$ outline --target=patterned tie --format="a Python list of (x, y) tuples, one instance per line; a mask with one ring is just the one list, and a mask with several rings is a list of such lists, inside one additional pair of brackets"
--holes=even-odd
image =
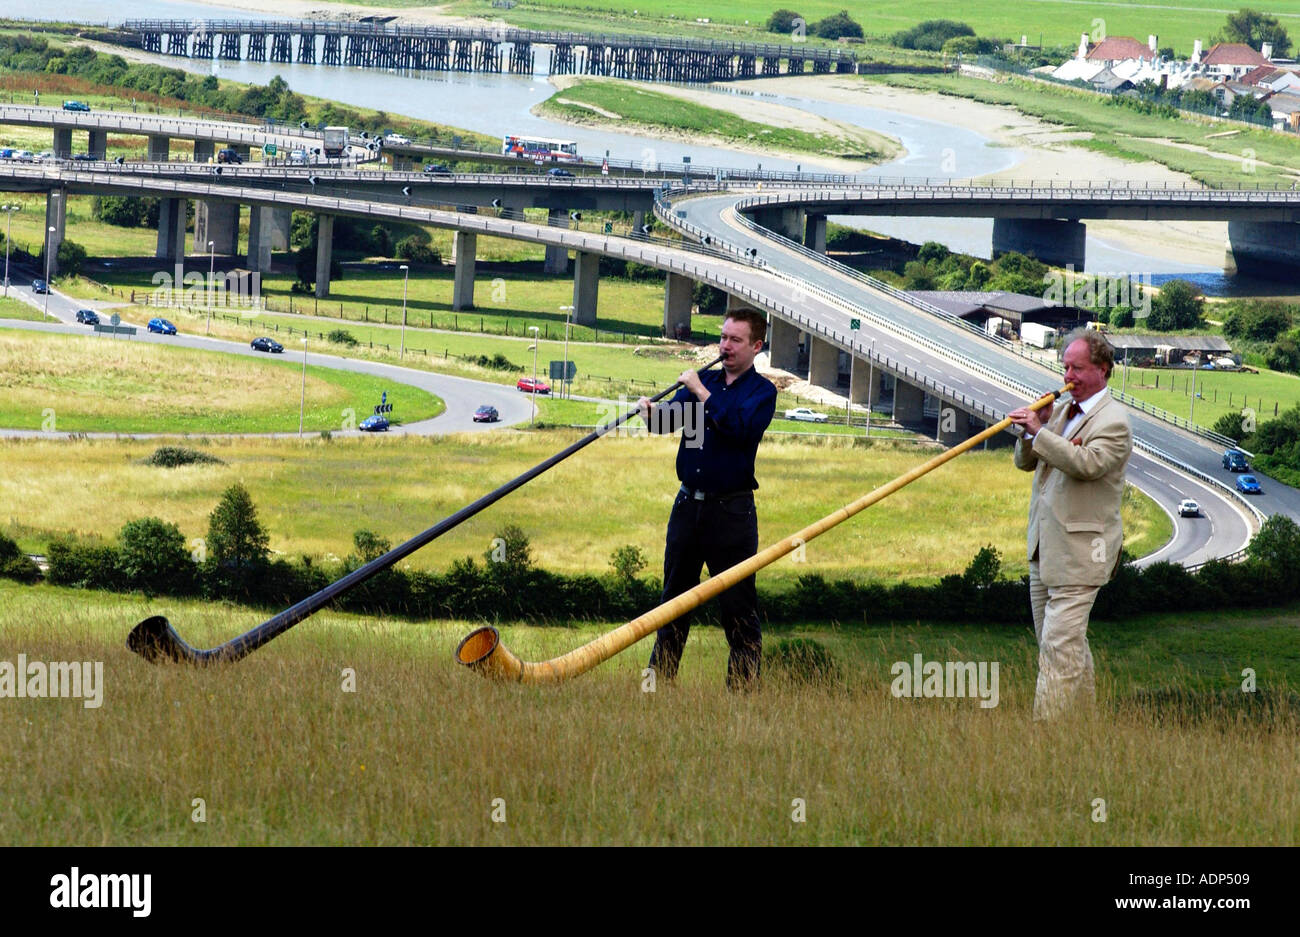
[(1077, 402), (1071, 402), (1067, 412), (1066, 424), (1068, 425), (1068, 423), (1083, 412), (1081, 405)]

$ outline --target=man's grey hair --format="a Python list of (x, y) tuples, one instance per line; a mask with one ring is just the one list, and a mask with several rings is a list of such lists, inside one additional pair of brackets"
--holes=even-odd
[(1090, 360), (1093, 364), (1103, 367), (1108, 379), (1113, 371), (1115, 357), (1114, 348), (1100, 331), (1083, 328), (1076, 328), (1068, 333), (1063, 339), (1061, 344), (1062, 354), (1076, 341), (1084, 341), (1088, 347)]

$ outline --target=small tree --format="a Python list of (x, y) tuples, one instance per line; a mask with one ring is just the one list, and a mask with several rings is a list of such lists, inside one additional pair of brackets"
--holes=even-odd
[(131, 587), (153, 593), (185, 591), (191, 581), (193, 570), (185, 539), (177, 525), (165, 522), (154, 516), (127, 522), (121, 529), (118, 538), (118, 572)]
[(647, 560), (641, 548), (635, 545), (622, 545), (610, 554), (610, 568), (615, 577), (623, 583), (629, 583), (636, 579), (637, 575), (648, 566)]
[(376, 225), (372, 228), (370, 236), (372, 247), (376, 255), (384, 257), (390, 256), (393, 249), (393, 242), (392, 235), (384, 225)]
[(256, 509), (248, 492), (243, 485), (236, 483), (224, 491), (218, 504), (210, 515), (206, 544), (208, 568), (215, 573), (220, 583), (239, 588), (249, 582), (255, 572), (266, 565), (269, 553), (269, 536), (257, 517)]
[(820, 38), (834, 40), (844, 37), (850, 37), (863, 38), (863, 32), (862, 27), (850, 17), (846, 10), (841, 10), (840, 12), (827, 17), (813, 24), (809, 29), (816, 36)]
[(533, 561), (529, 537), (518, 525), (510, 524), (497, 530), (491, 547), (484, 555), (489, 571), (496, 575), (508, 577), (516, 577), (528, 571), (532, 566)]
[(1283, 336), (1269, 348), (1265, 355), (1265, 362), (1268, 367), (1274, 370), (1290, 373), (1300, 373), (1300, 347), (1294, 339), (1288, 336)]
[(796, 20), (803, 21), (802, 15), (790, 9), (778, 9), (771, 14), (766, 23), (765, 29), (769, 32), (790, 35), (795, 30)]
[(1148, 327), (1161, 331), (1196, 328), (1200, 323), (1204, 304), (1203, 296), (1195, 285), (1185, 280), (1174, 279), (1165, 283), (1153, 301), (1151, 311), (1147, 321)]
[(963, 579), (970, 585), (978, 589), (985, 589), (997, 582), (1001, 572), (1001, 554), (993, 545), (987, 545), (979, 549), (963, 573)]

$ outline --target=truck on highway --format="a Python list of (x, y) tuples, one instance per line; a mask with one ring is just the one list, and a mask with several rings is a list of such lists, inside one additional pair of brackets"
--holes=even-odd
[(328, 158), (338, 158), (346, 155), (349, 139), (349, 131), (347, 127), (341, 126), (326, 126), (323, 131), (323, 144), (322, 148), (324, 155)]
[(1020, 332), (1022, 342), (1044, 349), (1053, 347), (1057, 339), (1057, 330), (1037, 323), (1022, 322)]

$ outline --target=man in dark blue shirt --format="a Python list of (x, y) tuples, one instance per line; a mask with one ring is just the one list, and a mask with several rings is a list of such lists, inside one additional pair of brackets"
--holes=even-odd
[[(775, 411), (777, 388), (753, 368), (754, 357), (762, 350), (767, 322), (761, 313), (748, 308), (729, 311), (721, 329), (722, 371), (684, 371), (679, 379), (683, 386), (669, 402), (651, 408), (647, 397), (640, 400), (641, 413), (652, 433), (683, 431), (675, 465), (682, 486), (674, 502), (666, 534), (663, 603), (698, 585), (703, 565), (713, 576), (753, 556), (759, 547), (753, 491), (759, 486), (754, 476), (755, 453)], [(755, 582), (752, 575), (719, 596), (723, 626), (730, 648), (726, 685), (732, 689), (753, 688), (759, 677), (762, 645)], [(690, 627), (689, 613), (659, 630), (649, 664), (667, 680), (675, 677)]]

